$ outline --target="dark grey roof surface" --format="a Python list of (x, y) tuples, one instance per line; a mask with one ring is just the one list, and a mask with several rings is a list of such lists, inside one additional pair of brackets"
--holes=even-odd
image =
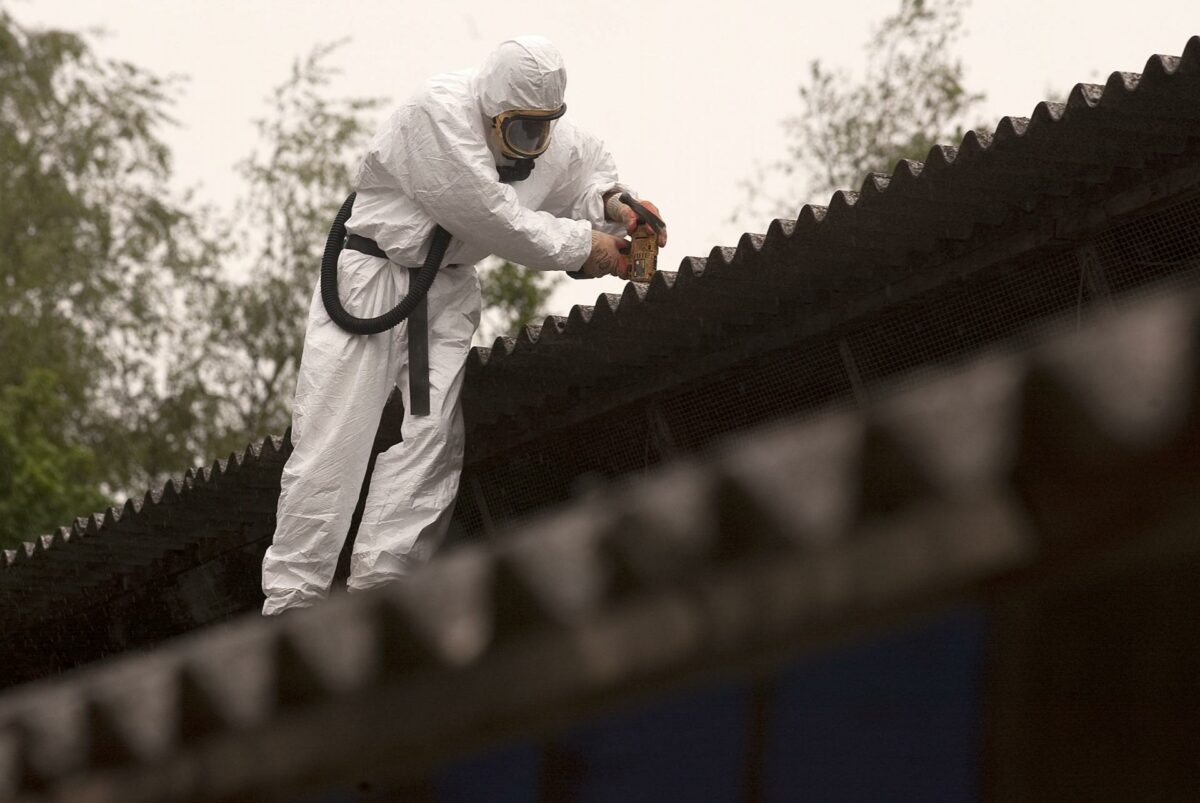
[(773, 220), (765, 234), (746, 233), (735, 248), (714, 248), (706, 259), (686, 257), (675, 272), (660, 272), (648, 287), (630, 283), (621, 295), (600, 295), (594, 307), (575, 307), (566, 318), (553, 316), (511, 338), (498, 338), (491, 349), (474, 349), (469, 365), (470, 392), (464, 397), (473, 434), (484, 434), (491, 447), (529, 436), (531, 414), (568, 410), (578, 415), (582, 387), (641, 384), (668, 365), (677, 373), (680, 361), (710, 361), (715, 353), (732, 351), (735, 359), (749, 336), (817, 316), (826, 328), (869, 307), (892, 305), (918, 288), (955, 279), (967, 268), (961, 257), (974, 253), (980, 262), (996, 261), (989, 249), (1019, 233), (1030, 241), (1070, 240), (1079, 229), (1145, 204), (1147, 191), (1114, 201), (1083, 219), (1070, 213), (1117, 189), (1133, 175), (1141, 181), (1169, 166), (1194, 163), (1200, 127), (1200, 37), (1190, 38), (1181, 57), (1153, 56), (1141, 74), (1114, 72), (1105, 85), (1076, 84), (1065, 103), (1039, 102), (1030, 117), (1003, 117), (992, 134), (968, 132), (958, 146), (932, 147), (924, 162), (900, 161), (891, 175), (870, 174), (857, 192), (838, 191), (827, 206), (804, 205), (795, 220)]
[[(1076, 85), (1066, 104), (1039, 103), (1030, 118), (1004, 118), (991, 136), (969, 133), (958, 147), (935, 147), (923, 164), (902, 161), (891, 176), (869, 176), (859, 192), (837, 192), (828, 207), (804, 206), (796, 221), (774, 221), (765, 235), (746, 234), (735, 249), (715, 249), (707, 259), (685, 258), (677, 273), (662, 271), (648, 287), (629, 285), (622, 296), (603, 295), (597, 303), (471, 354), (464, 400), (469, 428), (467, 463), (511, 451), (633, 394), (723, 368), (799, 337), (834, 333), (849, 319), (900, 309), (929, 288), (956, 286), (966, 274), (1049, 244), (1070, 243), (1093, 228), (1200, 189), (1200, 37), (1192, 37), (1180, 57), (1154, 56), (1141, 74), (1114, 73), (1105, 86)], [(4, 553), (0, 575), (0, 611), (6, 654), (0, 677), (9, 680), (45, 675), (48, 666), (72, 666), (80, 655), (103, 655), (123, 644), (148, 643), (179, 630), (179, 622), (206, 623), (240, 612), (256, 594), (258, 553), (272, 529), (279, 475), (289, 447), (286, 439), (273, 438), (136, 499)], [(133, 607), (132, 589), (163, 589), (154, 611)], [(378, 443), (394, 440), (398, 412), (387, 412)], [(221, 561), (225, 570), (204, 574), (194, 569), (208, 561)]]
[(700, 459), (683, 461), (532, 520), (501, 540), (450, 551), (402, 582), (273, 621), (250, 616), (155, 650), (0, 696), (2, 790), (29, 800), (73, 801), (268, 800), (320, 783), (419, 774), (466, 750), (506, 736), (548, 728), (616, 699), (845, 634), (847, 628), (1013, 585), (1042, 567), (1137, 540), (1151, 522), (1185, 508), (1195, 520), (1200, 479), (1200, 297), (1148, 300), (1026, 354), (997, 353), (892, 398), (869, 415), (834, 413), (773, 426), (739, 437)]

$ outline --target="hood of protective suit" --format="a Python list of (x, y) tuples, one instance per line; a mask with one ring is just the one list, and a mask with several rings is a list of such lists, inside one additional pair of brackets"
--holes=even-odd
[(474, 88), (484, 115), (489, 118), (509, 110), (551, 110), (559, 108), (564, 102), (566, 82), (566, 71), (561, 53), (547, 38), (539, 36), (522, 36), (502, 43), (489, 54), (475, 75)]

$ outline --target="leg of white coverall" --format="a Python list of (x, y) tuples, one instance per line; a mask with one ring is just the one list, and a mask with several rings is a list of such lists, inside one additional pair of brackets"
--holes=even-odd
[[(264, 614), (276, 614), (288, 608), (309, 606), (327, 594), (361, 488), (383, 408), (403, 361), (402, 326), (389, 332), (367, 336), (347, 334), (329, 319), (317, 289), (311, 306), (293, 410), (292, 452), (283, 470), (274, 539), (263, 560)], [(407, 271), (386, 261), (346, 250), (339, 261), (339, 294), (346, 310), (359, 317), (371, 317), (389, 310), (407, 290)]]
[[(410, 565), (428, 558), (447, 534), (463, 463), (464, 431), (460, 402), (466, 360), (480, 314), (480, 291), (476, 270), (468, 265), (441, 270), (429, 294), (430, 415), (414, 417), (406, 412), (402, 427), (402, 441), (378, 456), (352, 556), (349, 586), (353, 591), (368, 588), (405, 574)], [(407, 410), (409, 403), (407, 360), (398, 380)]]

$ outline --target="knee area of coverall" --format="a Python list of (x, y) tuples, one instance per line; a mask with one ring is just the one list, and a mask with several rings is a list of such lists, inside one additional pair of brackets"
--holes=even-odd
[(463, 427), (461, 411), (449, 405), (439, 405), (435, 403), (429, 414), (422, 416), (412, 415), (406, 412), (402, 424), (402, 436), (404, 443), (423, 448), (436, 447), (444, 447), (455, 440), (462, 441)]

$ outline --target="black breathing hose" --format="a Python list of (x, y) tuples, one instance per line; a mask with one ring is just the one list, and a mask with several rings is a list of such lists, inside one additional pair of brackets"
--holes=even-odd
[(347, 332), (362, 335), (377, 334), (391, 329), (407, 318), (427, 294), (435, 279), (451, 237), (450, 233), (436, 224), (425, 262), (414, 277), (404, 298), (392, 310), (373, 318), (358, 318), (347, 311), (341, 304), (337, 286), (338, 259), (346, 238), (346, 222), (350, 216), (356, 194), (351, 192), (336, 215), (328, 236), (322, 260), (320, 282), (322, 299), (327, 312), (334, 323)]

